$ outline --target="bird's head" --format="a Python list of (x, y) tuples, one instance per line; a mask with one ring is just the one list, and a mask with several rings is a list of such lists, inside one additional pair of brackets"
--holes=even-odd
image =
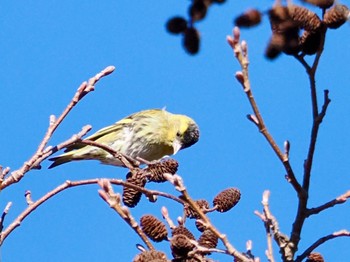
[(176, 136), (173, 142), (174, 155), (175, 154), (180, 150), (191, 146), (196, 143), (199, 139), (199, 129), (197, 125), (194, 121), (194, 120), (186, 116), (182, 115), (177, 115), (177, 119), (176, 132)]

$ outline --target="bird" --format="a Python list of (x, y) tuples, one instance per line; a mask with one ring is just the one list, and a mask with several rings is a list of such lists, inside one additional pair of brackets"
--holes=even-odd
[[(85, 139), (108, 146), (116, 151), (133, 159), (138, 157), (149, 161), (153, 161), (161, 159), (166, 156), (175, 155), (178, 151), (190, 147), (199, 141), (199, 127), (193, 119), (185, 115), (171, 113), (163, 109), (148, 109), (132, 114), (120, 120), (114, 124), (101, 129)], [(103, 164), (117, 166), (125, 166), (122, 162), (103, 149), (77, 142), (67, 147), (64, 154), (49, 159), (52, 163), (48, 168), (52, 168), (71, 161), (88, 160), (98, 160)]]

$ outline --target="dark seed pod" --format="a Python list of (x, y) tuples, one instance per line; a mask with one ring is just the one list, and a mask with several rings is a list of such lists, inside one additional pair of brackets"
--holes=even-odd
[(243, 27), (252, 27), (259, 24), (261, 21), (261, 12), (256, 9), (250, 9), (248, 10), (236, 18), (235, 17), (234, 23), (236, 26)]
[(205, 230), (202, 234), (198, 240), (198, 244), (201, 246), (208, 248), (216, 248), (218, 241), (218, 237), (210, 230)]
[(304, 7), (299, 6), (295, 5), (288, 5), (288, 11), (291, 18), (293, 22), (295, 22), (298, 27), (304, 29), (308, 31), (314, 31), (321, 27), (321, 21), (320, 19), (315, 13)]
[(283, 35), (277, 33), (273, 33), (271, 38), (265, 51), (265, 56), (270, 59), (275, 59), (282, 51), (285, 41)]
[(180, 234), (184, 235), (190, 239), (195, 240), (195, 238), (193, 234), (185, 227), (181, 225), (182, 226), (179, 226), (175, 227), (172, 231), (172, 236), (174, 236)]
[[(142, 193), (133, 188), (124, 186), (123, 189), (123, 202), (126, 206), (131, 207), (135, 207), (141, 199)], [(127, 175), (126, 183), (127, 182), (136, 185), (140, 187), (144, 187), (147, 181), (143, 170), (138, 170), (137, 172), (133, 174), (130, 171)]]
[(145, 215), (141, 217), (140, 222), (141, 227), (144, 233), (151, 239), (156, 242), (160, 242), (166, 239), (168, 234), (167, 231), (165, 224), (152, 215)]
[(203, 231), (207, 228), (203, 225), (203, 222), (202, 224), (198, 218), (195, 222), (195, 225), (198, 230), (198, 231), (203, 232), (205, 232)]
[(176, 258), (186, 258), (188, 253), (194, 249), (195, 245), (191, 243), (189, 239), (184, 235), (180, 234), (173, 236), (170, 242), (170, 245), (173, 257)]
[(199, 49), (200, 41), (200, 37), (199, 33), (197, 29), (193, 27), (186, 29), (184, 34), (183, 45), (185, 49), (188, 53), (193, 55), (194, 54), (198, 53)]
[(239, 202), (241, 195), (239, 189), (235, 188), (229, 188), (221, 192), (214, 198), (213, 203), (213, 204), (218, 212), (226, 212), (232, 208)]
[(133, 262), (166, 262), (168, 261), (166, 257), (165, 253), (159, 251), (153, 250), (147, 250), (137, 255), (133, 260)]
[[(198, 213), (189, 206), (187, 205), (185, 205), (184, 209), (186, 217), (191, 218), (200, 218)], [(209, 209), (209, 203), (204, 199), (200, 199), (195, 201), (199, 207), (203, 210), (205, 209)]]
[(324, 262), (324, 260), (321, 254), (316, 252), (314, 252), (309, 255), (307, 260), (305, 261), (308, 262)]
[(330, 7), (334, 4), (334, 0), (303, 0), (303, 2), (307, 2), (308, 3), (319, 7), (322, 8), (326, 9)]
[(336, 29), (343, 25), (346, 21), (350, 19), (350, 12), (347, 6), (343, 5), (336, 4), (335, 6), (328, 10), (325, 14), (324, 18), (324, 22), (328, 28), (332, 29)]
[(187, 27), (187, 21), (182, 17), (177, 16), (168, 20), (167, 25), (166, 23), (166, 28), (168, 32), (173, 34), (177, 34), (181, 33), (185, 31)]
[(300, 51), (299, 38), (299, 28), (294, 26), (292, 26), (288, 28), (285, 28), (283, 34), (282, 34), (284, 38), (284, 44), (282, 47), (282, 51), (286, 54), (291, 55), (296, 54)]
[(319, 49), (321, 44), (321, 38), (322, 36), (320, 31), (319, 30), (314, 32), (306, 31), (306, 29), (303, 33), (303, 34), (300, 39), (300, 42), (301, 50), (304, 54), (311, 55), (315, 54)]
[(164, 182), (167, 180), (163, 177), (165, 173), (169, 173), (173, 175), (177, 172), (178, 167), (178, 163), (176, 160), (172, 159), (168, 159), (164, 160), (155, 164), (150, 164), (145, 170), (147, 173), (147, 177), (149, 181), (160, 183), (160, 182)]
[(198, 21), (204, 19), (207, 13), (208, 9), (208, 1), (198, 0), (196, 0), (190, 5), (189, 10), (189, 14), (193, 22), (196, 21)]

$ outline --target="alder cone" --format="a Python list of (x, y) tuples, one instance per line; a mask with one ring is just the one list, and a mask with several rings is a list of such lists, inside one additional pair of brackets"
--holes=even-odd
[[(142, 197), (142, 193), (135, 189), (130, 187), (124, 186), (123, 188), (123, 192), (122, 199), (124, 204), (129, 207), (135, 207), (138, 203)], [(133, 174), (130, 171), (127, 175), (126, 183), (127, 182), (133, 184), (140, 187), (144, 187), (145, 186), (147, 181), (143, 170), (140, 170)]]
[(156, 242), (160, 242), (166, 239), (167, 239), (167, 235), (168, 235), (166, 227), (163, 222), (159, 220), (155, 217), (152, 215), (145, 215), (141, 217), (140, 222), (141, 227), (144, 233), (151, 239)]
[(316, 252), (314, 252), (309, 255), (307, 260), (305, 261), (308, 262), (324, 262), (324, 260), (321, 254)]
[(218, 212), (226, 212), (232, 208), (239, 202), (241, 195), (239, 189), (235, 188), (228, 188), (221, 192), (214, 198), (213, 203), (213, 204)]

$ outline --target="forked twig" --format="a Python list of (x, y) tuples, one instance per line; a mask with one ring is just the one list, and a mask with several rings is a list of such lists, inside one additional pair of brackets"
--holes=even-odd
[(238, 27), (235, 27), (233, 31), (233, 36), (228, 36), (227, 40), (229, 44), (233, 50), (235, 56), (241, 66), (242, 71), (236, 73), (236, 78), (242, 86), (245, 93), (253, 110), (254, 114), (249, 116), (249, 119), (254, 122), (267, 141), (282, 163), (287, 173), (288, 180), (296, 191), (298, 195), (303, 195), (304, 191), (295, 176), (292, 168), (290, 164), (288, 154), (284, 154), (279, 147), (269, 132), (264, 122), (253, 95), (250, 84), (248, 70), (249, 61), (248, 58), (248, 50), (247, 43), (244, 41), (240, 42), (240, 31)]

